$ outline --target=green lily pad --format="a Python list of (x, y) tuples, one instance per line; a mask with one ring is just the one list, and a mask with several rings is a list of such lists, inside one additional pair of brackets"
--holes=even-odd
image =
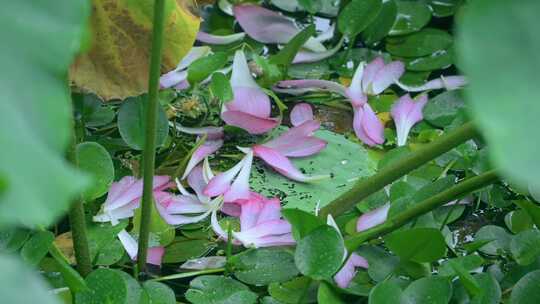
[(83, 194), (84, 199), (87, 201), (93, 200), (108, 192), (110, 186), (114, 179), (114, 168), (113, 163), (108, 151), (101, 145), (95, 142), (84, 142), (77, 145), (76, 148), (77, 164), (80, 169), (92, 177), (92, 185)]
[(313, 230), (298, 242), (295, 254), (295, 263), (301, 273), (314, 279), (328, 279), (338, 271), (342, 264), (342, 260), (345, 249), (343, 240), (336, 229), (328, 225), (324, 225)]
[(450, 280), (444, 277), (438, 277), (435, 276), (431, 277), (426, 277), (413, 282), (403, 291), (400, 303), (405, 304), (445, 304), (449, 303), (452, 293), (452, 285), (450, 284)]
[(445, 31), (439, 29), (427, 28), (415, 33), (404, 36), (388, 37), (386, 48), (388, 52), (395, 56), (412, 57), (418, 57), (425, 56), (448, 49), (452, 45), (453, 39), (451, 35)]
[(363, 41), (367, 44), (373, 44), (381, 40), (389, 33), (395, 22), (397, 15), (397, 6), (395, 0), (384, 1), (378, 15), (375, 19), (361, 34)]
[(286, 208), (295, 208), (310, 212), (314, 211), (317, 205), (321, 208), (340, 195), (350, 189), (359, 178), (365, 177), (374, 174), (375, 162), (369, 158), (367, 150), (361, 146), (350, 141), (341, 135), (325, 130), (316, 131), (316, 136), (329, 142), (327, 147), (318, 154), (310, 157), (293, 159), (293, 163), (301, 170), (310, 175), (319, 175), (330, 174), (330, 178), (310, 183), (303, 183), (292, 181), (274, 171), (260, 162), (255, 162), (255, 168), (252, 172), (250, 183), (253, 190), (269, 197), (279, 197)]
[(395, 1), (397, 6), (397, 15), (395, 21), (388, 35), (402, 35), (411, 33), (416, 32), (423, 28), (431, 19), (431, 11), (429, 7), (425, 2), (421, 1)]
[(540, 286), (540, 270), (536, 270), (529, 273), (520, 279), (517, 284), (513, 287), (512, 292), (510, 298), (510, 304), (535, 304), (540, 302), (540, 289), (537, 287)]
[[(146, 113), (147, 95), (142, 95), (140, 96), (127, 98), (122, 104), (118, 113), (118, 126), (119, 132), (123, 140), (132, 148), (138, 150), (143, 150), (145, 139)], [(158, 105), (156, 136), (156, 143), (158, 147), (164, 144), (168, 133), (168, 123), (166, 115), (162, 107)]]
[(89, 289), (89, 290), (77, 293), (75, 296), (76, 303), (85, 304), (96, 304), (109, 303), (122, 304), (139, 303), (142, 293), (142, 289), (137, 281), (126, 273), (119, 270), (102, 268), (94, 271), (87, 276), (85, 280)]
[(235, 268), (234, 275), (241, 281), (247, 284), (254, 285), (267, 285), (271, 283), (279, 283), (287, 281), (298, 275), (299, 272), (294, 263), (294, 256), (291, 251), (279, 248), (264, 248), (241, 253), (232, 258), (232, 262)]
[(427, 56), (410, 59), (405, 60), (406, 65), (406, 69), (412, 71), (430, 71), (448, 68), (450, 66), (453, 64), (453, 49), (451, 48), (446, 50), (441, 50)]
[(204, 275), (193, 279), (190, 283), (190, 288), (186, 291), (185, 296), (187, 300), (194, 304), (226, 304), (230, 303), (241, 304), (249, 304), (256, 303), (257, 299), (257, 294), (251, 292), (247, 286), (231, 278), (222, 276)]

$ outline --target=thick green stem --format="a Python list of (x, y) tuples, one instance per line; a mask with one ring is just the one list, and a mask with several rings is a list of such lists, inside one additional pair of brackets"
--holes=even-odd
[[(77, 265), (77, 270), (83, 277), (89, 274), (92, 270), (92, 266), (86, 229), (84, 202), (81, 196), (72, 203), (68, 214), (72, 235), (74, 251)], [(78, 162), (76, 154), (76, 147), (79, 141), (81, 141), (84, 133), (84, 123), (78, 113), (74, 118), (72, 141), (68, 155), (69, 160), (74, 166), (78, 167)], [(75, 103), (80, 102), (76, 97), (74, 100)]]
[(350, 251), (354, 250), (367, 241), (389, 233), (399, 228), (411, 220), (451, 201), (461, 196), (489, 185), (498, 180), (496, 173), (492, 170), (475, 177), (465, 180), (450, 188), (417, 204), (412, 208), (402, 212), (395, 216), (387, 220), (382, 224), (356, 234), (346, 239), (346, 246)]
[(137, 270), (143, 274), (146, 269), (146, 265), (152, 207), (153, 199), (152, 191), (153, 189), (153, 180), (155, 161), (156, 139), (156, 129), (158, 98), (158, 84), (160, 73), (161, 58), (163, 39), (164, 17), (164, 0), (155, 0), (154, 5), (153, 32), (152, 36), (151, 57), (149, 79), (147, 113), (146, 118), (145, 143), (143, 153), (143, 192), (141, 204), (141, 221), (139, 235), (139, 240)]
[(326, 218), (328, 214), (337, 216), (351, 209), (359, 202), (370, 195), (380, 190), (384, 187), (415, 169), (461, 144), (475, 137), (477, 133), (473, 125), (469, 122), (425, 146), (413, 152), (396, 162), (385, 167), (376, 174), (364, 180), (359, 181), (350, 190), (343, 194), (319, 211), (322, 218)]

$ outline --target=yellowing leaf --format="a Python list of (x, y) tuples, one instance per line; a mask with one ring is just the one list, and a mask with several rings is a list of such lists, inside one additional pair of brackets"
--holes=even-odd
[[(90, 21), (92, 40), (92, 45), (87, 53), (79, 55), (71, 67), (70, 76), (72, 84), (83, 90), (97, 94), (105, 100), (120, 99), (141, 94), (147, 92), (150, 48), (152, 30), (153, 0), (92, 0), (92, 15)], [(162, 73), (167, 72), (173, 69), (192, 46), (199, 28), (200, 19), (188, 12), (186, 0), (166, 0), (164, 39), (162, 63)]]

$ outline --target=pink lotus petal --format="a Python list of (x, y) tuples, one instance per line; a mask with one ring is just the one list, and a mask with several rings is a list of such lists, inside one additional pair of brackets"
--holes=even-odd
[(278, 82), (277, 85), (272, 89), (275, 91), (284, 93), (288, 93), (294, 95), (298, 95), (303, 94), (310, 91), (319, 90), (326, 90), (346, 97), (346, 88), (338, 83), (332, 81), (311, 79), (305, 79), (303, 80), (287, 80)]
[(162, 259), (165, 252), (165, 248), (161, 246), (159, 247), (151, 247), (148, 249), (147, 258), (147, 263), (150, 264), (154, 265), (161, 266), (162, 262)]
[(231, 203), (225, 203), (222, 205), (221, 212), (225, 214), (230, 216), (239, 217), (241, 214), (241, 206), (236, 203), (229, 202)]
[(265, 200), (258, 216), (256, 224), (261, 224), (268, 221), (277, 220), (281, 218), (281, 205), (279, 199), (275, 198), (269, 200)]
[(405, 71), (405, 66), (403, 62), (399, 61), (393, 61), (385, 66), (377, 72), (371, 83), (371, 90), (370, 94), (377, 95), (381, 93), (391, 85), (398, 79), (402, 76)]
[(366, 103), (363, 107), (353, 108), (354, 112), (353, 127), (358, 138), (362, 140), (366, 145), (372, 146), (384, 143), (384, 127), (381, 122), (371, 108), (369, 104)]
[(397, 146), (403, 146), (406, 144), (407, 138), (411, 128), (417, 123), (423, 119), (422, 111), (428, 100), (427, 95), (424, 94), (420, 96), (418, 101), (416, 103), (408, 94), (401, 97), (392, 107), (391, 111), (391, 115), (393, 118), (396, 126), (397, 136)]
[[(228, 233), (225, 231), (223, 229), (219, 223), (217, 219), (217, 214), (214, 210), (211, 214), (211, 226), (213, 230), (218, 236), (221, 240), (227, 241), (228, 239)], [(241, 244), (238, 240), (233, 239), (231, 243), (237, 245)]]
[(296, 242), (293, 237), (291, 232), (287, 234), (280, 235), (274, 236), (269, 236), (258, 238), (256, 242), (254, 247), (258, 248), (263, 247), (284, 246), (291, 246), (296, 244)]
[(279, 120), (275, 118), (263, 118), (239, 111), (226, 111), (221, 114), (221, 118), (229, 125), (235, 126), (243, 129), (247, 131), (251, 134), (262, 134), (267, 132), (274, 128), (279, 124)]
[(289, 129), (281, 134), (277, 137), (263, 144), (265, 146), (273, 149), (288, 157), (300, 157), (312, 155), (319, 152), (326, 147), (327, 142), (323, 140), (313, 137), (314, 132), (320, 128), (320, 123), (313, 120), (309, 120), (298, 126)]
[(246, 87), (233, 87), (234, 98), (233, 100), (225, 104), (226, 109), (230, 111), (238, 111), (253, 115), (254, 116), (262, 118), (269, 118), (271, 111), (271, 105), (269, 97), (259, 88)]
[(137, 241), (124, 229), (123, 229), (117, 235), (120, 241), (127, 253), (129, 257), (133, 260), (135, 260), (137, 255), (138, 245)]
[[(282, 145), (275, 147), (277, 148), (269, 147), (278, 151), (282, 154), (287, 157), (301, 157), (310, 156), (318, 153), (324, 149), (327, 145), (326, 141), (318, 138), (312, 137), (304, 137), (298, 142), (292, 143), (289, 145)], [(265, 143), (264, 145), (268, 147)]]
[[(143, 184), (142, 180), (136, 180), (132, 177), (124, 177), (121, 181), (112, 184), (110, 188), (114, 190), (112, 196), (108, 196), (103, 206), (104, 211), (110, 211), (128, 204), (134, 200), (138, 199), (142, 196), (142, 192)], [(161, 190), (170, 186), (169, 184), (170, 178), (167, 176), (154, 176), (153, 183), (153, 190)]]
[(442, 76), (438, 78), (429, 81), (423, 85), (419, 86), (408, 86), (396, 80), (396, 84), (404, 90), (411, 92), (417, 92), (430, 90), (441, 89), (445, 89), (449, 91), (459, 89), (467, 84), (466, 78), (462, 76)]
[(201, 213), (206, 212), (208, 208), (202, 204), (199, 200), (195, 198), (190, 196), (178, 195), (173, 198), (168, 206), (164, 206), (167, 213), (174, 214), (180, 214)]
[(249, 184), (249, 180), (253, 158), (253, 153), (250, 149), (244, 158), (241, 170), (229, 189), (224, 193), (224, 202), (233, 202), (239, 199), (248, 199), (250, 196)]
[(383, 223), (386, 221), (389, 209), (391, 204), (387, 203), (385, 205), (363, 214), (360, 216), (357, 222), (356, 229), (358, 232), (363, 231)]
[(212, 154), (221, 148), (223, 144), (223, 140), (219, 139), (220, 140), (210, 140), (206, 141), (195, 150), (188, 163), (181, 179), (186, 178), (191, 171), (206, 157)]
[[(130, 258), (134, 261), (137, 259), (137, 255), (138, 245), (137, 241), (124, 229), (118, 233), (118, 237), (120, 241), (127, 253)], [(159, 266), (161, 265), (161, 261), (164, 253), (164, 247), (152, 247), (148, 249), (147, 259), (147, 263)]]
[(382, 57), (377, 57), (368, 64), (365, 66), (362, 77), (361, 84), (362, 88), (364, 92), (368, 92), (370, 87), (376, 76), (378, 72), (384, 68), (384, 61)]
[(175, 85), (174, 86), (173, 88), (177, 90), (184, 90), (189, 88), (190, 86), (190, 85), (186, 78), (185, 80), (182, 80), (182, 81)]
[(169, 88), (180, 84), (184, 82), (185, 80), (187, 83), (187, 71), (182, 71), (174, 70), (160, 76), (159, 84), (161, 88)]
[(134, 210), (138, 208), (140, 204), (140, 200), (135, 200), (130, 203), (121, 207), (112, 210), (107, 212), (101, 213), (96, 214), (93, 218), (93, 222), (110, 222), (113, 226), (117, 224), (120, 219), (130, 218), (134, 216)]
[(360, 107), (364, 105), (367, 101), (367, 96), (362, 86), (362, 81), (364, 77), (364, 69), (366, 68), (364, 62), (360, 62), (354, 74), (350, 86), (346, 90), (346, 94), (349, 99), (354, 107)]
[(119, 199), (124, 193), (128, 189), (129, 189), (138, 181), (135, 177), (131, 176), (125, 176), (117, 182), (112, 183), (109, 190), (106, 200), (104, 204), (109, 205), (113, 202)]
[(234, 237), (247, 247), (252, 246), (257, 244), (257, 239), (264, 237), (281, 235), (291, 233), (292, 226), (286, 221), (284, 220), (272, 220), (257, 225), (251, 228), (244, 231), (238, 232), (233, 232)]
[[(295, 56), (292, 62), (293, 64), (304, 63), (317, 62), (323, 60), (332, 56), (340, 50), (344, 41), (343, 37), (333, 48), (325, 51), (319, 52), (308, 51), (300, 50)], [(320, 36), (314, 39), (319, 40)], [(333, 32), (332, 35), (333, 37)]]
[(182, 225), (194, 223), (198, 222), (206, 218), (211, 212), (211, 210), (206, 209), (204, 213), (194, 216), (189, 216), (178, 214), (172, 214), (167, 211), (163, 206), (156, 204), (156, 208), (158, 212), (165, 222), (170, 225)]
[(337, 285), (341, 288), (347, 288), (352, 280), (356, 274), (356, 267), (368, 268), (368, 263), (366, 259), (353, 252), (350, 257), (339, 271), (335, 274), (334, 279)]
[(183, 58), (175, 69), (165, 74), (160, 77), (160, 86), (163, 88), (167, 88), (180, 85), (185, 82), (187, 83), (187, 69), (191, 63), (200, 58), (207, 55), (210, 51), (210, 48), (205, 46), (206, 47), (193, 47), (187, 55)]
[(309, 104), (305, 103), (302, 103), (295, 105), (290, 114), (290, 118), (292, 126), (298, 126), (307, 121), (314, 120), (313, 112), (312, 108)]
[(205, 187), (207, 186), (207, 181), (205, 178), (202, 165), (198, 165), (200, 166), (195, 167), (188, 176), (188, 177), (187, 181), (189, 186), (194, 190), (200, 201), (202, 197), (206, 197), (203, 192)]
[(247, 87), (261, 90), (260, 88), (254, 79), (249, 68), (244, 52), (241, 50), (237, 50), (234, 57), (230, 82), (231, 86), (233, 90), (238, 87)]
[(246, 33), (252, 38), (263, 43), (276, 43), (285, 44), (300, 31), (293, 20), (271, 10), (266, 9), (256, 5), (236, 5), (233, 9), (235, 18)]
[(202, 135), (206, 134), (207, 136), (207, 140), (211, 140), (222, 139), (224, 134), (223, 132), (223, 128), (221, 127), (215, 127), (211, 126), (205, 127), (200, 127), (192, 128), (183, 126), (177, 123), (176, 122), (175, 127), (176, 129), (181, 132), (194, 135)]
[(214, 197), (223, 194), (230, 189), (232, 181), (237, 175), (243, 167), (244, 162), (246, 158), (244, 158), (234, 166), (228, 170), (217, 175), (213, 177), (205, 188), (203, 192), (205, 196)]
[(294, 166), (289, 159), (277, 151), (271, 148), (262, 145), (258, 145), (253, 147), (254, 154), (263, 160), (275, 170), (281, 174), (293, 180), (302, 182), (306, 182), (321, 179), (327, 176), (306, 176), (296, 168)]
[(252, 228), (256, 225), (258, 220), (259, 214), (263, 208), (263, 201), (259, 199), (253, 198), (245, 202), (240, 205), (241, 210), (240, 219), (241, 230), (243, 231)]
[(219, 45), (223, 45), (228, 44), (242, 40), (245, 36), (245, 33), (237, 33), (229, 35), (215, 35), (209, 34), (205, 32), (199, 31), (196, 38), (198, 41), (209, 44)]

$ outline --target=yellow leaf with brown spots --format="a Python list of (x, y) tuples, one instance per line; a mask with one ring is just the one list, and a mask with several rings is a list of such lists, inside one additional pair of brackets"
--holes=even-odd
[[(90, 21), (92, 44), (88, 52), (78, 56), (70, 69), (70, 79), (73, 85), (86, 92), (93, 92), (105, 100), (120, 99), (141, 94), (147, 92), (152, 26), (153, 6), (154, 0), (92, 0), (92, 15)], [(161, 69), (163, 73), (172, 70), (192, 47), (199, 28), (200, 18), (192, 14), (187, 7), (191, 2), (187, 0), (166, 0), (165, 7), (165, 21), (163, 53)]]

